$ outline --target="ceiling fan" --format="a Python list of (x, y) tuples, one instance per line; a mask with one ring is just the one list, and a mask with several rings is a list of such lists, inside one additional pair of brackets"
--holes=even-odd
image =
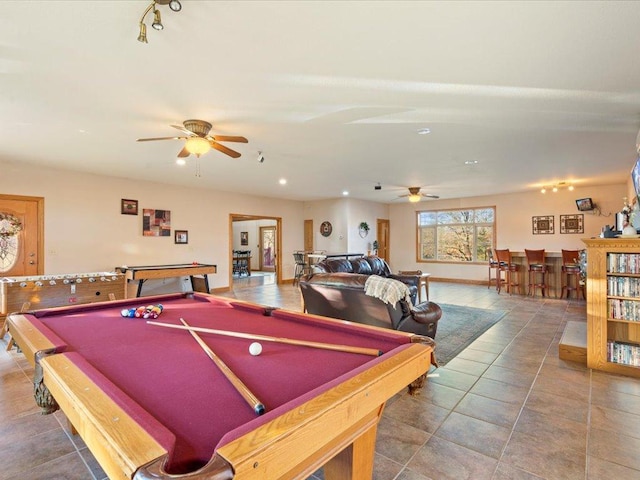
[(187, 157), (192, 154), (199, 158), (202, 154), (206, 153), (212, 148), (217, 150), (233, 158), (239, 158), (241, 154), (219, 143), (220, 142), (230, 142), (249, 143), (245, 137), (239, 136), (210, 135), (209, 133), (212, 127), (211, 123), (201, 120), (192, 119), (183, 121), (183, 126), (175, 125), (170, 126), (183, 132), (186, 136), (159, 137), (153, 138), (141, 138), (137, 139), (138, 142), (162, 140), (186, 140), (185, 145), (177, 156), (180, 157)]
[(409, 194), (400, 195), (399, 198), (409, 197), (408, 198), (410, 202), (419, 202), (423, 198), (428, 198), (437, 199), (440, 197), (437, 195), (425, 193), (420, 193), (421, 187), (408, 187)]

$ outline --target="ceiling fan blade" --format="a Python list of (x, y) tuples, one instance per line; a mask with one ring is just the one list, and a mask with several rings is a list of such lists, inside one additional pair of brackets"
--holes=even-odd
[(208, 142), (210, 143), (211, 147), (234, 158), (237, 158), (241, 156), (241, 154), (227, 147), (217, 143), (213, 141)]
[(195, 134), (192, 132), (188, 130), (183, 126), (175, 125), (170, 125), (170, 126), (181, 131), (186, 134), (190, 136), (194, 136)]
[(422, 196), (428, 198), (438, 199), (440, 198), (439, 195), (431, 194), (424, 194), (423, 192)]
[(185, 139), (188, 137), (178, 137), (175, 136), (171, 137), (165, 137), (145, 138), (140, 138), (135, 141), (142, 142), (147, 141), (166, 140), (176, 140)]
[(185, 145), (182, 149), (178, 154), (177, 157), (181, 158), (188, 157), (190, 154)]
[(212, 137), (214, 141), (218, 142), (222, 141), (223, 142), (231, 142), (248, 143), (248, 141), (245, 137), (239, 136), (228, 136), (216, 135)]

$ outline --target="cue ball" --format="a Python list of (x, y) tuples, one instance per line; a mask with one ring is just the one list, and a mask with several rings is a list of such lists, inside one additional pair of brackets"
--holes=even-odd
[(259, 342), (254, 342), (250, 344), (249, 349), (249, 353), (254, 356), (257, 356), (261, 354), (262, 350), (262, 346)]

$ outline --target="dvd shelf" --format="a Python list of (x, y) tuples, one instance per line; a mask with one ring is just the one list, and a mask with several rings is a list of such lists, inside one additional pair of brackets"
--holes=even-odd
[(596, 238), (583, 240), (587, 248), (587, 364), (591, 368), (621, 374), (640, 377), (640, 240), (635, 238)]

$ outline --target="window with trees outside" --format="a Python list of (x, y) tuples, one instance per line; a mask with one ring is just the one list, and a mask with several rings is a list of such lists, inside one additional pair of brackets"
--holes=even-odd
[(453, 210), (417, 211), (418, 261), (430, 261), (461, 262), (468, 263), (489, 261), (489, 249), (494, 248), (495, 228), (495, 207), (483, 207)]

